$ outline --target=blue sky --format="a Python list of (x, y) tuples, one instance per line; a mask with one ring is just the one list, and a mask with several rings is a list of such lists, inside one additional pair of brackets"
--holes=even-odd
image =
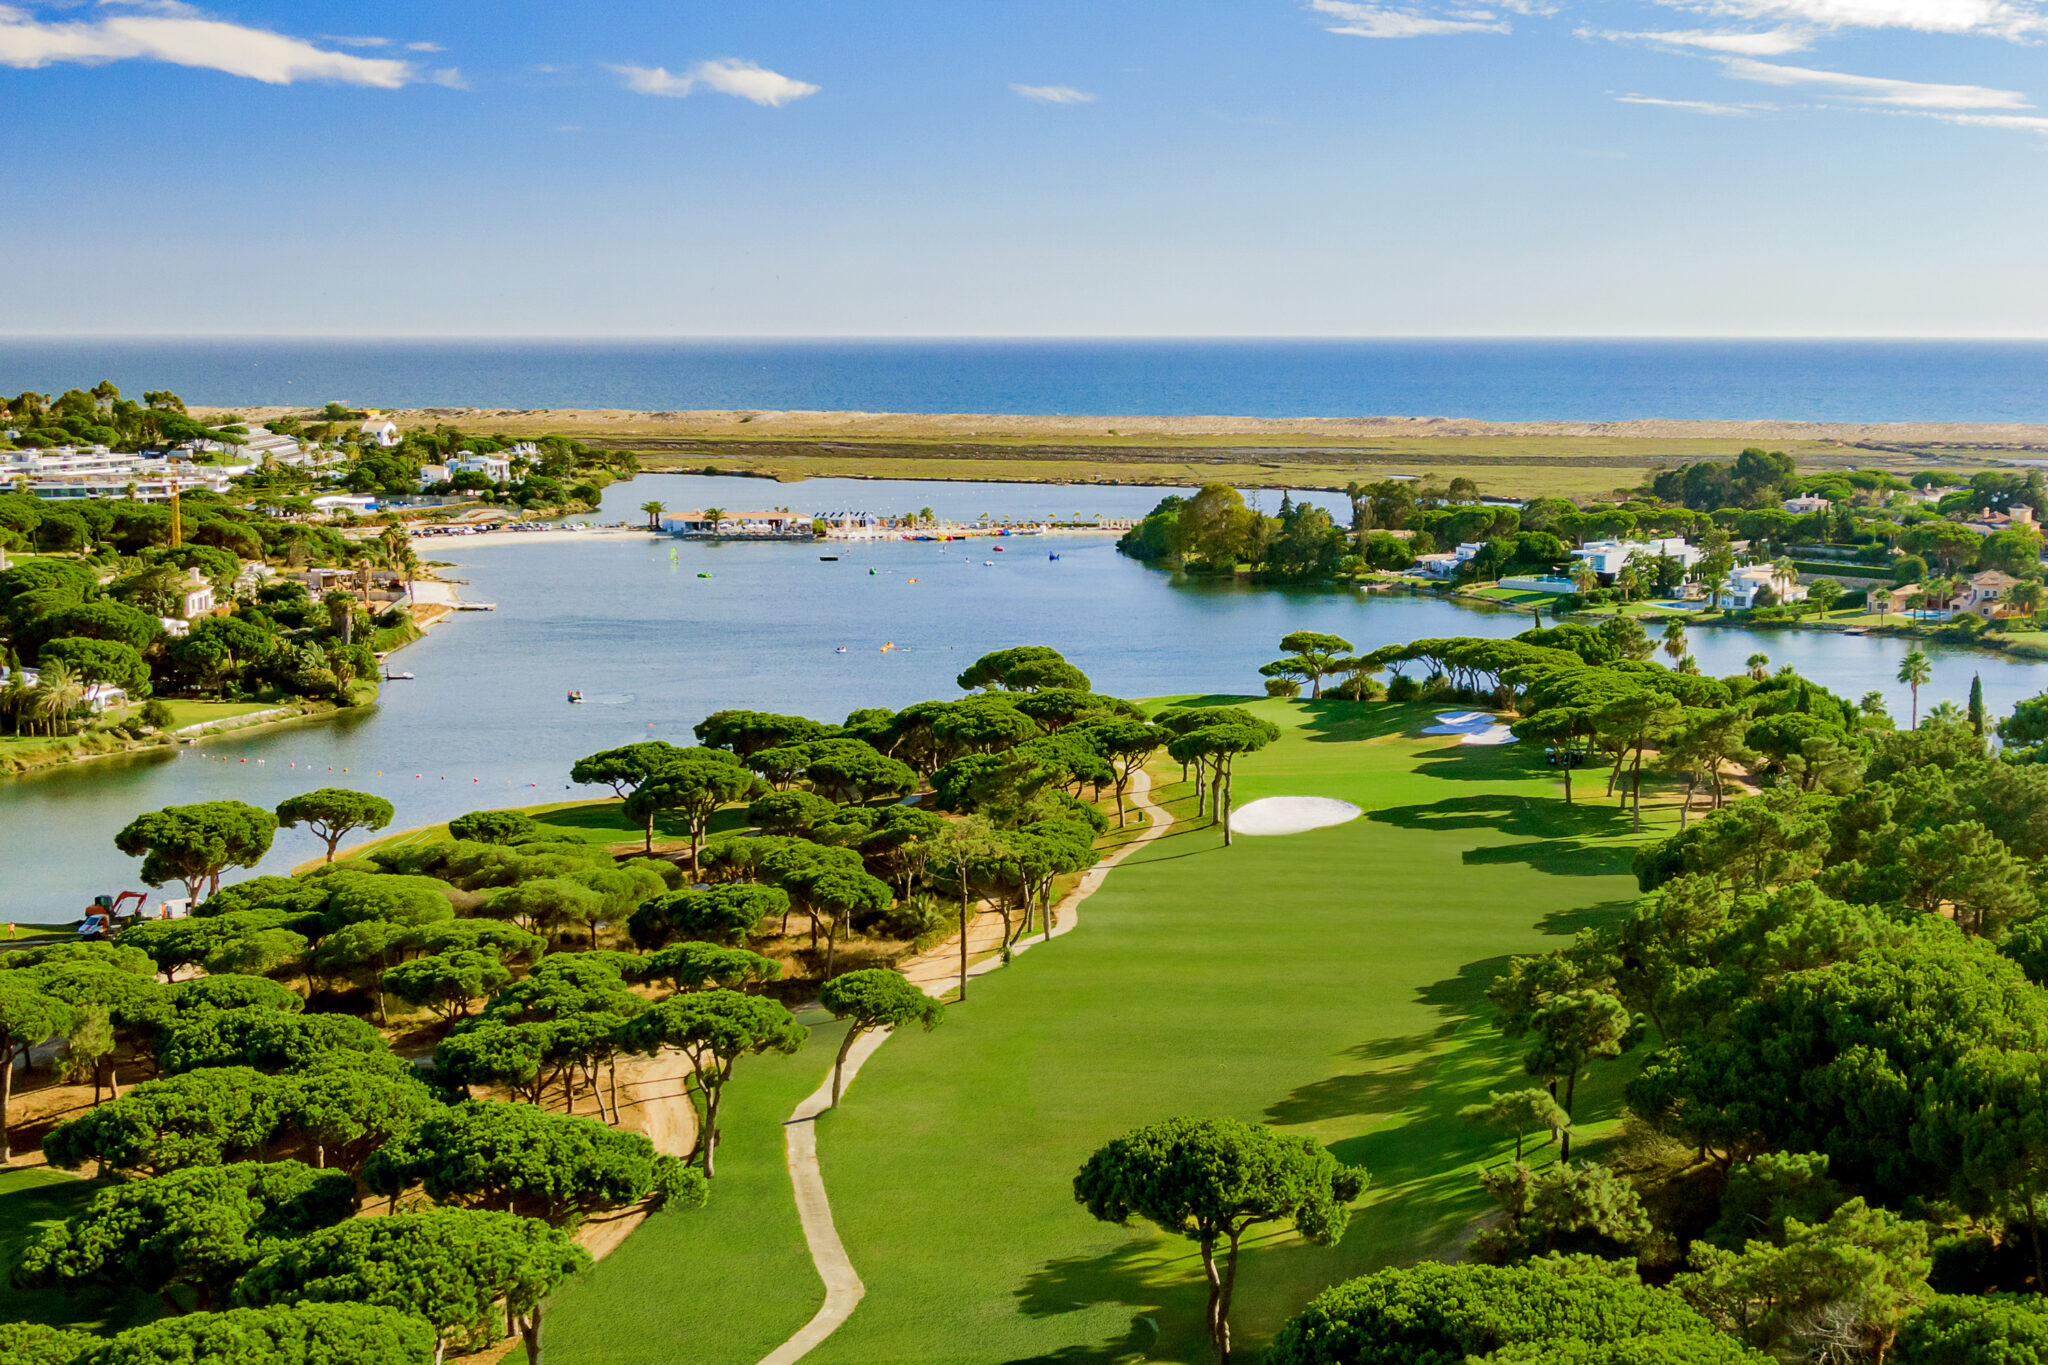
[(2048, 0), (1054, 0), (660, 3), (240, 3), (0, 0), (0, 143), (14, 191), (0, 220), (0, 332), (447, 335), (2048, 335)]

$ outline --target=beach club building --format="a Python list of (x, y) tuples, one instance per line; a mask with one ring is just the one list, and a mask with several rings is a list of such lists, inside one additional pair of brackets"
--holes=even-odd
[[(733, 511), (718, 509), (699, 509), (663, 515), (659, 520), (662, 531), (676, 536), (691, 537), (718, 535), (732, 537), (811, 537), (813, 518), (808, 514), (780, 511)], [(718, 510), (717, 518), (707, 517), (707, 510)]]

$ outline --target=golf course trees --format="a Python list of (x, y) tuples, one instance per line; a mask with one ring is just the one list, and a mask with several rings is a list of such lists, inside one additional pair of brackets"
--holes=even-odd
[(1323, 678), (1340, 671), (1354, 647), (1351, 642), (1337, 635), (1312, 631), (1294, 631), (1282, 637), (1279, 647), (1287, 653), (1285, 657), (1261, 668), (1261, 673), (1269, 677), (1287, 677), (1309, 682), (1312, 699), (1320, 699)]
[(800, 771), (816, 793), (835, 801), (861, 803), (884, 797), (900, 797), (917, 788), (918, 776), (908, 764), (885, 756), (864, 741), (849, 739), (826, 739), (800, 745), (803, 759)]
[(213, 1166), (258, 1155), (286, 1120), (290, 1097), (285, 1082), (246, 1067), (216, 1067), (139, 1084), (122, 1097), (54, 1127), (43, 1141), (43, 1152), (51, 1165), (74, 1170), (90, 1159), (105, 1170), (128, 1175), (158, 1175), (191, 1167)]
[(749, 799), (765, 790), (759, 780), (735, 759), (724, 755), (715, 758), (706, 753), (675, 762), (650, 775), (625, 801), (627, 817), (642, 825), (645, 835), (645, 851), (651, 854), (653, 829), (657, 814), (673, 813), (685, 820), (689, 833), (691, 859), (693, 868), (710, 819), (722, 806)]
[(453, 1344), (490, 1339), (501, 1304), (525, 1344), (529, 1365), (543, 1365), (543, 1302), (566, 1278), (589, 1266), (591, 1257), (562, 1231), (537, 1220), (503, 1212), (444, 1208), (348, 1222), (292, 1241), (255, 1265), (236, 1288), (236, 1299), (247, 1305), (317, 1302), (359, 1303), (399, 1311), (425, 1319), (435, 1329), (437, 1360)]
[(1310, 1138), (1279, 1135), (1266, 1128), (1232, 1119), (1174, 1118), (1132, 1131), (1095, 1151), (1074, 1179), (1075, 1198), (1097, 1219), (1124, 1224), (1135, 1214), (1198, 1244), (1208, 1286), (1207, 1334), (1218, 1365), (1230, 1360), (1229, 1313), (1241, 1238), (1248, 1229), (1266, 1223), (1284, 1223), (1314, 1245), (1328, 1245), (1340, 1239), (1349, 1221), (1349, 1205), (1365, 1187), (1366, 1174), (1358, 1168), (1342, 1166)]
[(325, 861), (332, 864), (340, 841), (356, 830), (380, 830), (387, 827), (394, 817), (394, 807), (388, 800), (366, 793), (340, 788), (322, 788), (286, 799), (275, 810), (279, 827), (290, 829), (303, 825), (326, 846)]
[(1207, 788), (1212, 822), (1221, 820), (1226, 847), (1232, 843), (1230, 822), (1232, 777), (1235, 758), (1245, 753), (1255, 752), (1280, 737), (1278, 727), (1233, 708), (1228, 709), (1236, 713), (1177, 735), (1167, 746), (1169, 755), (1183, 764), (1206, 765), (1208, 776)]
[(1616, 754), (1614, 770), (1610, 775), (1610, 794), (1625, 765), (1629, 763), (1631, 810), (1634, 830), (1641, 829), (1641, 781), (1644, 752), (1681, 719), (1682, 709), (1677, 701), (1663, 693), (1645, 689), (1621, 695), (1594, 710), (1592, 718), (1598, 735)]
[[(1529, 1014), (1526, 1031), (1531, 1043), (1524, 1062), (1529, 1073), (1545, 1078), (1553, 1087), (1562, 1082), (1561, 1107), (1568, 1123), (1573, 1116), (1576, 1086), (1594, 1060), (1617, 1057), (1634, 1040), (1634, 1022), (1625, 1005), (1611, 994), (1591, 989), (1562, 991), (1540, 1002)], [(1560, 1128), (1560, 1161), (1570, 1160), (1570, 1128)]]
[(510, 845), (537, 838), (541, 827), (529, 815), (517, 810), (486, 810), (468, 813), (449, 822), (449, 835), (460, 841), (500, 845)]
[(676, 939), (704, 940), (728, 945), (741, 943), (755, 934), (767, 918), (788, 914), (791, 897), (782, 887), (751, 883), (727, 883), (675, 892), (642, 904), (630, 917), (627, 928), (635, 944), (643, 950), (657, 949)]
[(379, 1026), (387, 1022), (385, 975), (423, 945), (425, 931), (421, 927), (380, 920), (368, 920), (348, 925), (327, 936), (314, 951), (312, 961), (314, 973), (328, 980), (352, 979), (368, 987), (374, 995)]
[(429, 1365), (435, 1358), (437, 1344), (432, 1326), (417, 1316), (379, 1307), (348, 1303), (313, 1303), (262, 1308), (239, 1308), (167, 1318), (122, 1332), (78, 1358), (80, 1365), (338, 1365)]
[(1139, 769), (1167, 742), (1168, 734), (1161, 728), (1148, 722), (1132, 720), (1115, 720), (1086, 725), (1084, 732), (1089, 742), (1110, 764), (1114, 775), (1113, 787), (1117, 805), (1117, 824), (1121, 829), (1126, 823), (1125, 797), (1133, 773)]
[(207, 890), (217, 889), (220, 873), (233, 866), (253, 866), (268, 853), (277, 824), (275, 815), (239, 801), (215, 801), (167, 808), (138, 817), (115, 835), (115, 845), (122, 854), (142, 857), (141, 879), (155, 887), (174, 880), (184, 884), (189, 898), (196, 904)]
[(651, 952), (635, 964), (635, 975), (640, 980), (666, 983), (673, 993), (713, 988), (734, 989), (779, 978), (782, 970), (782, 963), (741, 948), (727, 947), (704, 941), (687, 941)]
[(294, 1160), (194, 1168), (122, 1183), (98, 1191), (79, 1215), (44, 1232), (20, 1258), (17, 1277), (30, 1287), (109, 1285), (160, 1296), (173, 1314), (186, 1311), (172, 1291), (186, 1288), (202, 1312), (224, 1300), (238, 1278), (261, 1259), (266, 1243), (299, 1236), (353, 1217), (357, 1209), (354, 1182), (341, 1171), (318, 1171)]
[(385, 1073), (356, 1068), (330, 1066), (280, 1078), (284, 1103), (284, 1133), (311, 1147), (315, 1168), (336, 1166), (352, 1175), (358, 1174), (369, 1157), (386, 1143), (408, 1131), (443, 1106), (434, 1093), (415, 1075)]
[(743, 710), (722, 710), (711, 714), (694, 726), (693, 731), (702, 744), (711, 748), (728, 750), (743, 758), (763, 750), (820, 738), (829, 727), (804, 717)]
[(604, 912), (604, 899), (598, 892), (566, 877), (538, 877), (489, 892), (479, 909), (479, 914), (515, 922), (552, 945), (569, 926), (593, 924)]
[(1953, 1070), (1935, 1079), (1933, 1103), (1913, 1134), (1923, 1154), (1955, 1174), (1955, 1186), (1974, 1209), (1995, 1217), (2016, 1216), (2026, 1229), (2036, 1286), (2048, 1285), (2048, 1258), (2044, 1258), (2040, 1207), (2042, 1194), (2048, 1193), (2048, 1098), (2044, 1098), (2044, 1080), (2048, 1080), (2048, 1056), (2034, 1052), (2008, 1052), (1986, 1047), (1967, 1054)]
[(992, 868), (999, 862), (1004, 851), (990, 821), (984, 815), (970, 814), (949, 822), (933, 841), (933, 863), (943, 878), (953, 883), (958, 899), (959, 976), (957, 1000), (966, 1000), (969, 968), (969, 921), (977, 887), (987, 884)]
[(530, 1213), (557, 1227), (573, 1215), (635, 1203), (655, 1189), (655, 1154), (647, 1136), (615, 1130), (594, 1118), (547, 1112), (532, 1105), (472, 1100), (439, 1111), (374, 1154), (364, 1167), (363, 1180), (372, 1192), (392, 1198), (417, 1184), (438, 1203)]
[(1460, 1117), (1472, 1122), (1483, 1123), (1512, 1135), (1515, 1144), (1513, 1161), (1519, 1165), (1523, 1159), (1525, 1137), (1532, 1133), (1547, 1131), (1555, 1136), (1569, 1127), (1570, 1117), (1546, 1088), (1530, 1088), (1509, 1092), (1490, 1091), (1487, 1103), (1466, 1106), (1459, 1111)]
[(763, 880), (777, 885), (787, 892), (793, 905), (811, 920), (813, 950), (822, 930), (825, 944), (824, 976), (829, 977), (836, 962), (836, 946), (852, 918), (886, 911), (895, 899), (887, 884), (867, 873), (858, 854), (851, 850), (831, 848), (791, 839), (765, 856), (757, 869)]
[(864, 969), (829, 979), (820, 991), (819, 1004), (849, 1025), (834, 1060), (832, 1104), (835, 1108), (840, 1101), (845, 1060), (860, 1037), (873, 1030), (892, 1030), (916, 1022), (928, 1032), (943, 1020), (944, 1006), (894, 970)]
[(983, 656), (957, 677), (956, 682), (965, 691), (984, 689), (1008, 691), (1034, 691), (1058, 688), (1086, 692), (1093, 690), (1086, 675), (1065, 660), (1057, 650), (1046, 646), (1021, 646), (997, 650)]
[(1426, 1262), (1409, 1268), (1384, 1270), (1325, 1290), (1280, 1330), (1266, 1356), (1268, 1365), (1402, 1365), (1486, 1358), (1521, 1361), (1638, 1362), (1642, 1365), (1767, 1365), (1770, 1360), (1718, 1331), (1675, 1293), (1612, 1274), (1606, 1267), (1561, 1265), (1500, 1267)]
[(1563, 776), (1566, 804), (1573, 803), (1572, 770), (1583, 750), (1581, 746), (1594, 735), (1595, 729), (1589, 712), (1582, 708), (1559, 706), (1520, 717), (1511, 723), (1510, 728), (1515, 737), (1525, 743), (1542, 744), (1553, 757)]
[(701, 1088), (704, 1098), (704, 1119), (698, 1139), (705, 1176), (714, 1176), (720, 1103), (739, 1057), (771, 1051), (793, 1056), (810, 1033), (777, 1001), (724, 989), (673, 995), (621, 1026), (618, 1034), (623, 1047), (649, 1056), (671, 1048), (681, 1052), (692, 1064), (692, 1083)]
[(1040, 725), (1005, 696), (983, 695), (964, 699), (949, 706), (931, 720), (931, 735), (941, 751), (949, 755), (972, 753), (989, 754), (1014, 747), (1042, 733)]
[(408, 1003), (427, 1009), (441, 1019), (452, 1020), (468, 1016), (470, 1003), (510, 983), (513, 974), (497, 955), (469, 950), (424, 956), (395, 966), (384, 974), (383, 986)]
[(599, 752), (580, 759), (570, 768), (571, 781), (581, 784), (607, 785), (623, 800), (656, 772), (684, 758), (688, 751), (665, 741), (643, 741)]
[(439, 1080), (456, 1087), (502, 1086), (527, 1103), (541, 1104), (546, 1086), (553, 1078), (550, 1029), (544, 1024), (512, 1024), (486, 1019), (449, 1034), (435, 1047), (433, 1072)]
[(41, 983), (30, 971), (0, 971), (0, 1165), (12, 1161), (7, 1135), (7, 1122), (14, 1070), (29, 1049), (54, 1034), (65, 1032), (76, 1023), (76, 1013), (70, 1006), (44, 990)]

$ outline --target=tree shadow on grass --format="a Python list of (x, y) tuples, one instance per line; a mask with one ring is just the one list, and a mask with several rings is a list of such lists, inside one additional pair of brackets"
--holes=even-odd
[(1049, 1318), (1115, 1303), (1133, 1309), (1129, 1331), (1121, 1340), (1067, 1346), (1052, 1352), (1012, 1360), (1008, 1365), (1113, 1365), (1147, 1359), (1160, 1338), (1162, 1322), (1182, 1320), (1200, 1324), (1203, 1308), (1203, 1291), (1199, 1283), (1160, 1284), (1157, 1241), (1133, 1239), (1100, 1256), (1064, 1258), (1048, 1262), (1031, 1272), (1014, 1294), (1020, 1312), (1031, 1318)]
[(1601, 877), (1630, 874), (1634, 850), (1628, 847), (1574, 840), (1547, 839), (1520, 843), (1483, 846), (1466, 850), (1460, 858), (1467, 867), (1523, 863), (1537, 870), (1558, 876)]
[(1366, 819), (1412, 829), (1433, 830), (1489, 829), (1539, 840), (1615, 838), (1628, 833), (1629, 821), (1626, 813), (1602, 806), (1566, 803), (1507, 792), (1493, 792), (1405, 806), (1389, 806), (1368, 813)]
[(1306, 713), (1303, 728), (1311, 742), (1324, 743), (1362, 742), (1395, 734), (1406, 734), (1429, 722), (1432, 708), (1417, 704), (1366, 703), (1326, 699), (1301, 702), (1301, 708)]

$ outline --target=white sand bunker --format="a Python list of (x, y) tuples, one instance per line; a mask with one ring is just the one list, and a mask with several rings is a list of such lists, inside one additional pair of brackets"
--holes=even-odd
[(1516, 742), (1510, 729), (1488, 713), (1472, 711), (1438, 713), (1437, 724), (1424, 729), (1423, 733), (1430, 735), (1457, 735), (1462, 737), (1460, 743), (1467, 745), (1496, 746)]
[(1254, 801), (1232, 811), (1230, 818), (1231, 831), (1236, 835), (1258, 836), (1295, 834), (1346, 823), (1362, 815), (1361, 808), (1347, 801), (1317, 797), (1273, 797)]

